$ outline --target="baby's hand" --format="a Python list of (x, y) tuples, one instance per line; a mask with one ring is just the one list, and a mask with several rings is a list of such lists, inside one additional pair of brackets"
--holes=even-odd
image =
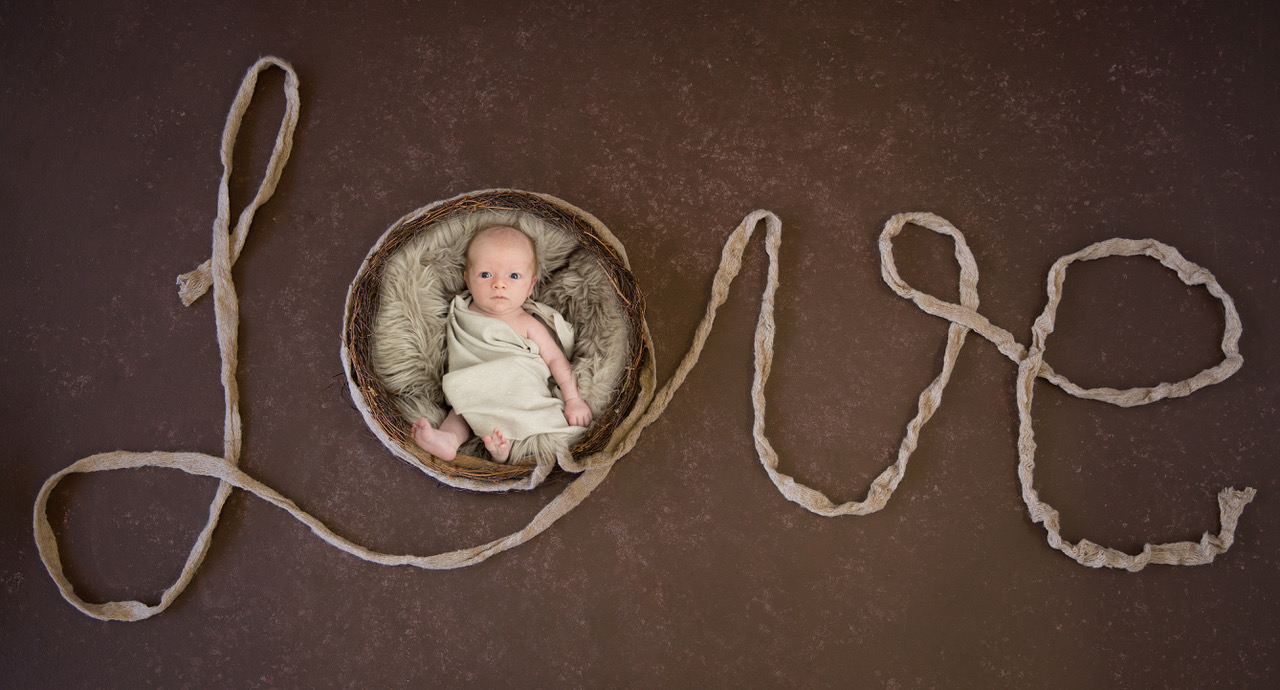
[(566, 419), (570, 425), (575, 426), (585, 427), (589, 425), (593, 417), (590, 409), (580, 397), (576, 397), (571, 400), (566, 400), (565, 411), (565, 415)]

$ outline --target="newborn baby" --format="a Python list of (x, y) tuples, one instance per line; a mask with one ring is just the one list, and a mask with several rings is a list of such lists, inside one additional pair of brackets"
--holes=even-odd
[[(420, 448), (446, 461), (455, 458), (460, 445), (470, 439), (473, 431), (483, 437), (484, 446), (497, 462), (507, 462), (513, 443), (533, 433), (578, 433), (591, 422), (592, 413), (581, 397), (569, 362), (552, 332), (529, 312), (538, 313), (567, 330), (563, 318), (551, 308), (528, 299), (538, 278), (536, 249), (529, 236), (512, 227), (494, 226), (477, 232), (467, 246), (464, 279), (471, 296), (459, 295), (450, 306), (448, 330), (449, 370), (442, 381), (446, 399), (453, 408), (436, 429), (423, 417), (413, 424), (413, 437)], [(563, 409), (546, 384), (548, 372), (563, 395)]]

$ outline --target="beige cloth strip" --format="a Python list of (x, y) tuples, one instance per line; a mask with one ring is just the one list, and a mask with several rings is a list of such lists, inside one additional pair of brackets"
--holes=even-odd
[[(178, 279), (181, 300), (188, 306), (212, 286), (214, 290), (216, 330), (222, 360), (221, 377), (224, 393), (224, 459), (188, 453), (154, 453), (142, 454), (120, 451), (85, 458), (49, 478), (38, 494), (33, 521), (36, 542), (42, 560), (66, 599), (89, 616), (109, 620), (140, 620), (165, 610), (185, 588), (203, 559), (232, 483), (221, 482), (209, 509), (208, 517), (177, 580), (164, 592), (158, 605), (152, 607), (136, 601), (93, 604), (80, 600), (63, 574), (56, 539), (46, 517), (46, 503), (53, 488), (66, 474), (150, 465), (186, 469), (184, 463), (200, 466), (204, 460), (215, 460), (225, 466), (225, 474), (236, 474), (241, 444), (241, 424), (236, 377), (239, 309), (230, 270), (240, 252), (256, 210), (271, 197), (290, 154), (300, 106), (297, 74), (286, 61), (267, 56), (253, 65), (243, 79), (224, 126), (220, 154), (224, 171), (219, 186), (217, 214), (213, 224), (211, 259)], [(253, 97), (259, 73), (273, 66), (285, 70), (286, 107), (273, 152), (256, 196), (240, 215), (234, 232), (230, 231), (229, 184), (234, 146), (243, 117)]]
[[(1033, 521), (1044, 525), (1050, 544), (1083, 565), (1140, 570), (1148, 564), (1191, 565), (1207, 564), (1231, 546), (1239, 516), (1257, 492), (1253, 489), (1224, 488), (1218, 493), (1220, 534), (1204, 533), (1200, 541), (1146, 545), (1139, 554), (1128, 554), (1084, 539), (1074, 544), (1061, 538), (1059, 512), (1041, 500), (1033, 486), (1035, 445), (1032, 418), (1033, 383), (1039, 376), (1074, 396), (1129, 407), (1187, 395), (1203, 387), (1223, 381), (1239, 369), (1243, 361), (1237, 345), (1243, 329), (1235, 305), (1210, 272), (1186, 260), (1176, 249), (1151, 239), (1137, 240), (1116, 238), (1100, 242), (1055, 261), (1047, 280), (1048, 299), (1044, 310), (1034, 323), (1030, 351), (1020, 345), (1008, 331), (998, 328), (977, 312), (977, 265), (961, 232), (943, 218), (927, 213), (907, 213), (894, 216), (886, 224), (879, 241), (884, 281), (899, 295), (914, 302), (921, 310), (951, 321), (943, 372), (920, 397), (920, 413), (909, 428), (898, 460), (905, 468), (905, 455), (914, 444), (913, 425), (926, 421), (941, 398), (941, 392), (967, 330), (973, 330), (987, 339), (1019, 366), (1016, 388), (1020, 425), (1018, 444), (1018, 470), (1023, 499)], [(1186, 285), (1203, 285), (1223, 306), (1225, 326), (1221, 344), (1224, 359), (1218, 364), (1179, 382), (1120, 390), (1108, 388), (1083, 389), (1055, 372), (1043, 361), (1046, 341), (1053, 328), (1069, 264), (1111, 256), (1148, 256), (1173, 270)], [(908, 223), (951, 237), (960, 269), (960, 306), (914, 290), (898, 274), (893, 260), (892, 241)]]
[[(771, 370), (774, 347), (774, 298), (778, 285), (778, 257), (781, 241), (781, 219), (766, 210), (748, 214), (726, 241), (706, 311), (695, 332), (692, 344), (670, 379), (623, 437), (615, 439), (603, 460), (588, 467), (519, 532), (474, 547), (428, 556), (379, 553), (341, 537), (282, 495), (238, 469), (241, 425), (236, 377), (239, 307), (230, 271), (241, 250), (255, 211), (271, 197), (289, 155), (299, 107), (297, 75), (288, 63), (270, 56), (256, 63), (245, 76), (226, 121), (222, 142), (223, 175), (220, 185), (211, 259), (179, 279), (181, 299), (189, 306), (212, 286), (225, 396), (224, 457), (182, 452), (111, 452), (83, 458), (50, 477), (41, 488), (34, 507), (33, 528), (40, 557), (65, 599), (85, 614), (103, 620), (137, 621), (164, 612), (188, 585), (205, 556), (224, 503), (232, 488), (242, 489), (290, 513), (328, 543), (359, 558), (384, 565), (407, 565), (427, 569), (450, 569), (472, 565), (528, 541), (578, 505), (605, 479), (615, 462), (633, 448), (645, 428), (660, 416), (699, 358), (731, 283), (740, 270), (747, 243), (763, 221), (769, 269), (754, 338), (755, 368), (752, 390), (754, 412), (753, 435), (762, 466), (785, 497), (822, 516), (863, 515), (882, 509), (902, 479), (921, 430), (939, 406), (967, 333), (975, 330), (1018, 365), (1017, 394), (1021, 426), (1018, 447), (1023, 498), (1034, 521), (1045, 525), (1050, 544), (1084, 565), (1139, 570), (1149, 563), (1192, 565), (1207, 563), (1231, 546), (1238, 517), (1256, 491), (1224, 489), (1219, 495), (1221, 529), (1217, 536), (1206, 533), (1200, 541), (1147, 545), (1141, 553), (1131, 555), (1084, 540), (1073, 544), (1060, 538), (1058, 512), (1040, 500), (1033, 486), (1035, 444), (1031, 424), (1032, 383), (1039, 376), (1077, 396), (1129, 407), (1183, 395), (1227, 378), (1241, 366), (1238, 344), (1241, 328), (1234, 304), (1209, 272), (1185, 260), (1175, 249), (1151, 240), (1109, 240), (1058, 260), (1049, 274), (1049, 302), (1035, 323), (1030, 350), (977, 312), (977, 265), (961, 233), (946, 221), (929, 213), (899, 214), (888, 221), (880, 239), (882, 275), (892, 289), (927, 312), (950, 321), (942, 370), (919, 396), (917, 415), (908, 425), (895, 462), (878, 475), (864, 500), (839, 504), (778, 470), (779, 459), (765, 435), (765, 386)], [(1043, 361), (1045, 340), (1051, 332), (1068, 264), (1115, 255), (1147, 255), (1172, 268), (1188, 285), (1204, 285), (1224, 306), (1223, 362), (1187, 380), (1151, 388), (1083, 390), (1057, 374)], [(47, 502), (55, 486), (69, 474), (159, 466), (220, 480), (202, 529), (178, 577), (154, 606), (138, 601), (89, 603), (79, 597), (63, 572), (56, 536), (47, 518)], [(261, 72), (275, 65), (286, 72), (286, 110), (264, 178), (253, 201), (242, 212), (233, 231), (230, 227), (228, 186), (235, 138)], [(892, 253), (892, 239), (909, 223), (952, 237), (961, 269), (959, 306), (913, 290), (898, 276)]]

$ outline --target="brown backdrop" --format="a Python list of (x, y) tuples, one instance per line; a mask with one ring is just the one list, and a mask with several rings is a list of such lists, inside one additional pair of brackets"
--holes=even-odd
[[(708, 3), (414, 3), (238, 2), (225, 7), (20, 1), (0, 7), (0, 276), (3, 305), (0, 452), (8, 476), (0, 492), (0, 676), (8, 687), (1150, 687), (1261, 686), (1277, 672), (1280, 547), (1277, 319), (1280, 11), (1267, 2)], [(974, 336), (894, 500), (869, 518), (821, 519), (782, 499), (761, 470), (750, 441), (750, 337), (765, 260), (757, 245), (699, 365), (665, 415), (586, 503), (531, 543), (470, 569), (440, 573), (370, 565), (332, 549), (270, 505), (237, 492), (228, 503), (205, 565), (172, 609), (140, 624), (100, 623), (66, 605), (39, 563), (31, 533), (31, 506), (44, 479), (82, 456), (113, 449), (221, 452), (222, 404), (210, 301), (182, 308), (172, 281), (208, 256), (222, 122), (244, 70), (267, 53), (291, 61), (302, 79), (302, 118), (278, 194), (262, 209), (234, 275), (242, 298), (241, 377), (246, 469), (348, 537), (382, 551), (426, 554), (470, 545), (519, 528), (561, 485), (511, 496), (472, 495), (441, 486), (382, 450), (345, 397), (337, 340), (346, 290), (368, 248), (403, 212), (468, 190), (503, 186), (551, 193), (595, 213), (626, 244), (648, 308), (663, 381), (693, 336), (724, 238), (755, 207), (778, 212), (786, 227), (769, 429), (786, 471), (842, 500), (857, 498), (892, 457), (919, 392), (938, 369), (946, 325), (894, 295), (880, 280), (875, 237), (892, 213), (935, 211), (964, 230), (979, 262), (983, 314), (1025, 341), (1044, 300), (1044, 276), (1055, 258), (1111, 236), (1154, 237), (1214, 272), (1240, 308), (1245, 366), (1233, 379), (1185, 398), (1127, 411), (1036, 386), (1037, 488), (1063, 515), (1064, 535), (1127, 549), (1217, 532), (1215, 494), (1222, 486), (1257, 487), (1232, 549), (1209, 567), (1087, 570), (1049, 547), (1018, 495), (1013, 364)], [(1082, 385), (1126, 387), (1184, 378), (1214, 363), (1222, 318), (1214, 300), (1148, 260), (1112, 259), (1072, 268), (1047, 361)], [(67, 479), (49, 506), (70, 578), (87, 599), (156, 598), (179, 571), (215, 483), (157, 469)], [(265, 162), (283, 104), (278, 71), (264, 77), (237, 154), (233, 204), (245, 204)], [(916, 230), (899, 241), (898, 262), (906, 280), (937, 295), (955, 295), (956, 269), (947, 242)]]

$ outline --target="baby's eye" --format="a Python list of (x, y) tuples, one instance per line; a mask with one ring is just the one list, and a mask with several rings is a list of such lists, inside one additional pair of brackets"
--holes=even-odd
[(479, 273), (479, 277), (486, 279), (490, 278), (492, 275), (490, 272), (486, 271), (482, 271)]
[(514, 280), (518, 280), (521, 278), (521, 274), (517, 272), (514, 272), (509, 275), (510, 279)]

